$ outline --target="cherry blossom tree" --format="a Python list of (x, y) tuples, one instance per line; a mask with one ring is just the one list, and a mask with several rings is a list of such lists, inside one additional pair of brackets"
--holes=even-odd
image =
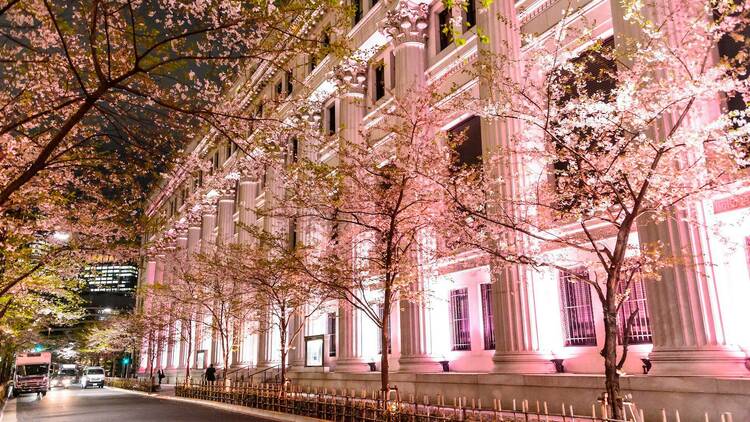
[[(171, 314), (165, 308), (178, 307), (180, 319), (185, 326), (189, 325), (193, 322), (204, 331), (218, 337), (225, 378), (230, 365), (232, 348), (237, 334), (236, 328), (238, 323), (247, 319), (256, 306), (256, 299), (247, 281), (236, 276), (236, 272), (232, 270), (234, 262), (230, 253), (231, 245), (216, 244), (211, 246), (207, 252), (193, 254), (188, 265), (169, 279), (146, 288), (149, 302), (155, 304), (165, 316)], [(170, 317), (170, 324), (174, 323), (175, 318)]]
[[(446, 208), (439, 188), (431, 178), (445, 177), (450, 168), (451, 154), (443, 135), (437, 130), (446, 114), (437, 104), (433, 92), (415, 92), (403, 98), (395, 98), (378, 125), (362, 134), (362, 140), (338, 138), (337, 163), (319, 162), (314, 156), (303, 159), (288, 169), (286, 211), (291, 217), (306, 222), (316, 248), (306, 265), (307, 271), (316, 281), (330, 290), (332, 295), (360, 312), (378, 327), (383, 348), (380, 365), (382, 390), (388, 390), (389, 370), (387, 347), (390, 340), (389, 316), (398, 300), (418, 302), (427, 300), (429, 284), (424, 280), (440, 254), (442, 244), (436, 241), (436, 232)], [(308, 150), (317, 151), (332, 140), (324, 136), (307, 136)]]
[[(129, 0), (60, 2), (41, 0), (12, 0), (0, 4), (0, 210), (0, 257), (6, 270), (15, 264), (14, 252), (32, 243), (36, 236), (64, 232), (82, 240), (67, 244), (66, 251), (85, 245), (90, 249), (126, 243), (132, 252), (140, 209), (154, 174), (167, 170), (191, 140), (213, 130), (215, 142), (233, 142), (250, 152), (250, 134), (273, 120), (258, 113), (255, 106), (247, 103), (250, 93), (240, 90), (247, 72), (261, 65), (284, 71), (291, 56), (319, 51), (319, 39), (308, 33), (321, 9), (339, 10), (327, 0), (274, 2), (269, 0), (189, 2), (138, 2)], [(3, 294), (23, 278), (4, 279)]]
[(276, 235), (251, 227), (242, 227), (253, 235), (253, 240), (248, 244), (232, 244), (229, 250), (228, 266), (225, 271), (232, 274), (231, 278), (244, 281), (253, 294), (254, 303), (252, 315), (256, 321), (270, 320), (270, 324), (261, 327), (270, 333), (274, 328), (279, 332), (280, 372), (284, 392), (287, 379), (287, 357), (297, 339), (303, 332), (305, 322), (323, 306), (328, 299), (328, 291), (308, 275), (301, 264), (306, 260), (305, 255), (310, 249), (298, 244), (292, 244), (287, 233)]
[[(483, 250), (498, 260), (520, 268), (547, 267), (570, 273), (570, 283), (588, 283), (602, 305), (605, 337), (602, 349), (611, 417), (622, 418), (619, 376), (627, 355), (628, 337), (637, 308), (620, 324), (617, 318), (637, 279), (656, 280), (665, 265), (690, 265), (694, 258), (686, 251), (670, 251), (661, 240), (634, 239), (638, 227), (674, 221), (700, 225), (695, 206), (696, 202), (737, 186), (747, 167), (748, 118), (745, 109), (728, 110), (715, 106), (728, 98), (748, 102), (746, 29), (748, 5), (740, 2), (717, 0), (710, 4), (701, 2), (669, 2), (669, 7), (624, 1), (625, 30), (619, 33), (613, 43), (596, 39), (588, 26), (577, 23), (573, 10), (564, 15), (551, 38), (526, 38), (527, 48), (519, 59), (519, 45), (506, 44), (506, 53), (486, 54), (478, 67), (480, 77), (492, 94), (490, 100), (478, 102), (477, 111), (485, 118), (508, 127), (509, 135), (481, 167), (466, 168), (456, 176), (441, 181), (455, 205), (454, 241)], [(716, 46), (730, 38), (739, 52), (735, 57), (719, 57)], [(591, 274), (573, 273), (559, 263), (572, 260), (587, 267)], [(544, 245), (573, 252), (563, 257), (544, 252)], [(618, 358), (618, 335), (624, 341)]]

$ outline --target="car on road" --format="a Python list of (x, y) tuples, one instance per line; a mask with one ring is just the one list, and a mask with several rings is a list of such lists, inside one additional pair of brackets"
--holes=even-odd
[(99, 388), (103, 388), (105, 380), (105, 372), (102, 367), (94, 366), (88, 366), (83, 369), (80, 380), (81, 385), (82, 389), (86, 389), (90, 386), (98, 386)]
[(73, 384), (77, 383), (78, 375), (78, 371), (75, 364), (62, 364), (56, 372), (52, 377), (50, 383), (52, 387), (59, 387), (66, 388)]

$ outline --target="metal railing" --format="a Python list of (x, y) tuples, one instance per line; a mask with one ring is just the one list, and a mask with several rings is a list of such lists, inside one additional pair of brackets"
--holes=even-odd
[[(446, 421), (531, 422), (643, 422), (643, 414), (632, 406), (626, 407), (626, 419), (611, 419), (606, 416), (607, 408), (600, 403), (592, 404), (591, 415), (576, 415), (572, 406), (561, 405), (562, 413), (555, 413), (545, 402), (522, 400), (513, 400), (511, 408), (504, 408), (499, 398), (494, 400), (491, 408), (484, 407), (481, 400), (458, 398), (448, 405), (443, 397), (424, 397), (419, 402), (413, 395), (402, 401), (397, 389), (384, 393), (380, 391), (343, 391), (339, 394), (334, 390), (290, 386), (283, 392), (280, 384), (265, 384), (237, 383), (233, 385), (224, 385), (220, 383), (201, 383), (177, 386), (175, 392), (177, 396), (213, 401), (333, 421), (350, 422), (419, 422)], [(669, 421), (665, 414), (663, 421)]]

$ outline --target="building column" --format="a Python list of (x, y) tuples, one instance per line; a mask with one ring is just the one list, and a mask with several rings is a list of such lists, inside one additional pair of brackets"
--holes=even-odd
[[(507, 373), (555, 373), (550, 353), (540, 349), (539, 333), (536, 321), (536, 309), (533, 274), (528, 267), (520, 265), (498, 265), (493, 262), (491, 270), (493, 281), (494, 329), (496, 349), (493, 359), (495, 371)], [(507, 1), (494, 1), (486, 8), (478, 7), (478, 29), (489, 36), (488, 43), (479, 43), (480, 60), (487, 60), (497, 56), (510, 58), (509, 63), (520, 56), (520, 35), (515, 3)], [(483, 144), (483, 156), (489, 157), (501, 150), (510, 151), (514, 136), (522, 130), (518, 121), (481, 119), (481, 129)], [(498, 187), (505, 197), (512, 198), (524, 189), (517, 185), (523, 181), (516, 175), (523, 174), (522, 160), (514, 154), (502, 158), (497, 167), (488, 170), (499, 174), (504, 186)], [(489, 101), (493, 100), (491, 82), (486, 80), (480, 80), (480, 97)], [(503, 69), (509, 77), (520, 78), (518, 66), (512, 64)], [(522, 245), (525, 239), (514, 239), (513, 243)], [(507, 233), (511, 237), (517, 234)]]
[[(357, 60), (351, 59), (342, 63), (336, 70), (336, 77), (341, 91), (340, 96), (340, 109), (339, 116), (341, 128), (339, 134), (341, 142), (358, 143), (363, 142), (360, 132), (362, 122), (365, 112), (365, 95), (367, 75), (367, 63)], [(339, 300), (338, 334), (339, 338), (337, 348), (336, 372), (363, 372), (368, 370), (363, 348), (361, 312), (344, 300)], [(352, 229), (344, 224), (338, 228), (343, 231)], [(311, 239), (318, 233), (311, 233)]]
[[(240, 180), (240, 182), (237, 194), (239, 198), (238, 209), (238, 220), (240, 224), (249, 227), (255, 226), (257, 219), (255, 209), (256, 209), (257, 185), (255, 182), (246, 179)], [(243, 244), (249, 244), (252, 240), (251, 234), (246, 230), (239, 226), (238, 231), (238, 243)]]
[[(297, 313), (295, 313), (292, 320), (290, 335), (292, 335), (299, 329), (297, 336), (290, 343), (291, 349), (289, 353), (289, 365), (291, 370), (301, 370), (305, 368), (305, 343), (304, 339), (307, 334), (307, 325), (305, 319)], [(300, 325), (303, 325), (300, 329)]]
[[(189, 224), (187, 235), (187, 243), (185, 257), (188, 264), (193, 259), (193, 255), (199, 252), (201, 240), (201, 227), (197, 219)], [(187, 367), (187, 359), (190, 359), (190, 367), (193, 368), (196, 364), (196, 351), (200, 349), (200, 338), (199, 334), (202, 327), (198, 320), (200, 313), (193, 309), (190, 319), (191, 324), (195, 321), (192, 327), (192, 356), (186, 356), (185, 364)]]
[(270, 312), (266, 311), (260, 317), (258, 323), (259, 329), (257, 339), (258, 343), (257, 348), (258, 352), (257, 367), (261, 369), (273, 366), (276, 362), (274, 361), (273, 354), (274, 343), (273, 328), (269, 322)]
[[(234, 229), (234, 197), (230, 193), (221, 197), (218, 202), (217, 211), (217, 233), (216, 244), (224, 248), (228, 248), (233, 239)], [(237, 325), (240, 321), (231, 321), (233, 327), (230, 342), (230, 348), (233, 348), (230, 352), (229, 358), (232, 362), (222, 362), (224, 368), (228, 368), (236, 365), (239, 361), (235, 342), (239, 332)], [(222, 345), (218, 333), (215, 333), (212, 343), (212, 348), (218, 351), (214, 355), (213, 363), (219, 363), (219, 359), (223, 359)]]
[[(161, 329), (160, 332), (154, 335), (156, 351), (154, 361), (149, 363), (154, 365), (153, 369), (156, 370), (161, 367), (162, 354), (166, 352), (163, 346), (165, 333)], [(165, 255), (158, 255), (156, 258), (156, 267), (154, 280), (154, 284), (161, 284), (164, 282), (166, 258)], [(159, 306), (159, 304), (151, 303), (148, 306)]]
[(660, 222), (649, 221), (638, 226), (638, 234), (641, 245), (663, 245), (662, 255), (675, 263), (661, 269), (659, 281), (647, 280), (645, 284), (648, 299), (647, 304), (651, 319), (653, 347), (649, 357), (653, 365), (650, 374), (665, 375), (750, 376), (750, 371), (745, 367), (746, 355), (737, 345), (726, 344), (725, 329), (719, 292), (721, 281), (715, 278), (708, 240), (709, 233), (705, 225), (702, 204), (693, 202), (685, 211), (675, 211), (674, 217)]
[[(255, 211), (256, 204), (255, 200), (257, 195), (257, 184), (249, 179), (242, 179), (239, 184), (238, 190), (236, 194), (238, 197), (238, 219), (239, 225), (237, 229), (238, 243), (244, 245), (250, 244), (253, 239), (252, 235), (242, 226), (251, 227), (255, 226), (257, 218)], [(245, 350), (252, 345), (247, 343), (251, 336), (246, 335), (248, 325), (251, 321), (240, 321), (238, 332), (239, 336), (238, 343), (237, 359), (234, 360), (241, 366), (247, 366), (252, 363), (243, 357), (248, 356)]]
[[(425, 84), (426, 54), (426, 30), (428, 26), (429, 4), (410, 0), (400, 0), (387, 15), (382, 31), (392, 39), (396, 78), (394, 88), (394, 97), (403, 98), (409, 95), (416, 95)], [(429, 310), (423, 301), (399, 301), (401, 315), (400, 322), (401, 355), (399, 361), (399, 370), (406, 372), (436, 372), (442, 369), (432, 354), (431, 328)], [(428, 275), (422, 275), (410, 288), (415, 290), (424, 291), (427, 287)]]
[[(214, 243), (213, 231), (216, 223), (216, 215), (214, 212), (215, 207), (211, 207), (208, 211), (203, 213), (201, 217), (201, 232), (200, 253), (204, 254), (209, 252)], [(217, 365), (217, 357), (218, 351), (215, 347), (217, 343), (216, 335), (205, 323), (206, 314), (203, 312), (199, 312), (199, 318), (201, 321), (201, 329), (199, 331), (200, 345), (204, 336), (210, 335), (212, 339), (209, 349), (204, 356), (206, 364), (212, 364)], [(213, 321), (210, 323), (213, 325)]]
[(366, 372), (369, 370), (363, 348), (363, 321), (361, 312), (349, 303), (340, 299), (338, 317), (338, 340), (337, 349), (336, 372)]
[[(177, 329), (177, 342), (179, 342), (179, 349), (178, 364), (177, 368), (184, 369), (189, 358), (186, 354), (187, 350), (187, 340), (185, 337), (185, 330), (184, 326), (186, 322), (184, 318), (179, 320), (180, 326), (178, 331)], [(184, 262), (177, 262), (173, 265), (185, 265), (187, 258), (187, 252), (189, 232), (182, 232), (176, 241), (177, 249), (175, 256), (179, 257)], [(185, 309), (179, 312), (184, 316), (186, 313)], [(182, 306), (184, 305), (176, 304), (173, 306)]]
[[(722, 307), (720, 290), (728, 288), (728, 280), (718, 280), (715, 274), (709, 239), (710, 233), (703, 202), (693, 201), (676, 210), (667, 218), (656, 221), (644, 217), (638, 224), (638, 236), (641, 247), (658, 246), (663, 257), (674, 263), (659, 270), (660, 280), (645, 280), (648, 307), (652, 332), (653, 349), (649, 356), (653, 366), (649, 373), (655, 375), (728, 376), (750, 376), (750, 372), (745, 366), (747, 355), (738, 345), (728, 344), (725, 334), (726, 322)], [(612, 15), (616, 48), (624, 40), (639, 40), (647, 37), (638, 26), (624, 19), (626, 12), (620, 2), (612, 2)], [(664, 11), (648, 4), (643, 11), (655, 22), (661, 22)], [(662, 6), (669, 6), (670, 0), (656, 3)], [(688, 116), (689, 122), (696, 116)], [(692, 122), (696, 127), (701, 122)]]
[[(418, 95), (420, 90), (425, 84), (426, 54), (426, 30), (428, 26), (429, 4), (410, 0), (400, 0), (387, 15), (382, 31), (390, 37), (394, 54), (396, 78), (394, 88), (394, 95), (398, 98), (405, 98), (409, 95)], [(432, 337), (429, 310), (424, 301), (400, 301), (401, 355), (399, 361), (399, 370), (407, 372), (427, 372), (440, 371), (441, 367), (432, 355)], [(423, 291), (427, 288), (429, 274), (422, 274), (410, 288), (414, 290)]]

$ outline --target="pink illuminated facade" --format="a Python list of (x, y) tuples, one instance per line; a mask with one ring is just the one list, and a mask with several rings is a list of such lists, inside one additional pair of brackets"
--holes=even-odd
[[(489, 258), (476, 251), (467, 251), (441, 263), (430, 281), (430, 304), (401, 303), (391, 316), (391, 345), (381, 345), (375, 325), (358, 312), (334, 303), (307, 321), (289, 360), (294, 380), (300, 384), (341, 388), (378, 388), (378, 374), (370, 371), (370, 362), (379, 362), (381, 353), (388, 352), (395, 384), (406, 393), (482, 398), (487, 404), (497, 397), (564, 402), (588, 408), (602, 389), (602, 359), (599, 353), (604, 336), (601, 307), (587, 284), (567, 282), (568, 273), (554, 269), (493, 268)], [(750, 291), (750, 190), (741, 190), (696, 204), (697, 217), (715, 230), (668, 222), (641, 227), (630, 239), (660, 240), (675, 250), (691, 251), (695, 265), (668, 267), (658, 283), (637, 282), (620, 318), (638, 308), (630, 340), (630, 352), (624, 367), (623, 388), (647, 409), (678, 408), (689, 415), (732, 411), (736, 420), (750, 420), (746, 404), (750, 396), (750, 308), (746, 304)], [(489, 95), (466, 70), (474, 64), (481, 49), (500, 49), (506, 43), (520, 43), (520, 54), (524, 54), (523, 34), (550, 32), (569, 2), (545, 0), (494, 0), (487, 10), (467, 1), (470, 12), (458, 8), (448, 12), (441, 1), (358, 0), (361, 5), (359, 20), (343, 35), (362, 50), (375, 51), (357, 77), (350, 79), (350, 90), (337, 90), (332, 82), (335, 60), (331, 55), (312, 67), (299, 57), (292, 77), (320, 99), (320, 130), (355, 137), (363, 127), (374, 125), (393, 94), (403, 93), (415, 84), (455, 86), (480, 98)], [(177, 170), (167, 190), (151, 199), (149, 212), (164, 214), (168, 227), (182, 225), (176, 245), (189, 251), (202, 250), (219, 237), (244, 242), (234, 229), (237, 222), (269, 228), (276, 222), (256, 216), (254, 210), (265, 205), (280, 182), (271, 174), (260, 180), (240, 179), (230, 195), (221, 197), (198, 218), (186, 218), (185, 197), (193, 192), (196, 181)], [(211, 362), (220, 367), (242, 368), (239, 373), (248, 375), (278, 363), (275, 333), (266, 331), (242, 336), (230, 362), (222, 363), (215, 338), (199, 329), (190, 357), (183, 342), (175, 341), (162, 349), (157, 361), (171, 379), (182, 379), (186, 362), (190, 359), (197, 377)], [(479, 153), (488, 154), (511, 129), (499, 121), (492, 122), (460, 113), (444, 123), (445, 131), (460, 127)], [(594, 37), (615, 39), (624, 27), (620, 2), (612, 0), (570, 1), (589, 22), (596, 22)], [(255, 95), (271, 98), (281, 92), (296, 95), (288, 73), (255, 74)], [(578, 264), (589, 259), (577, 251), (549, 247), (544, 252), (571, 272), (589, 272)], [(223, 147), (205, 152), (216, 173), (230, 173), (239, 151)], [(163, 256), (145, 257), (142, 284), (169, 278)], [(323, 335), (323, 366), (306, 366), (306, 341)], [(446, 42), (440, 28), (449, 23), (466, 29), (464, 44)], [(384, 29), (387, 12), (398, 9), (408, 24)], [(499, 14), (513, 17), (515, 32), (492, 19)], [(573, 226), (557, 228), (565, 236), (581, 236)], [(490, 37), (487, 43), (478, 42), (477, 28)], [(604, 229), (593, 232), (603, 240), (613, 235)], [(317, 30), (334, 25), (322, 16)], [(320, 160), (334, 160), (333, 153), (321, 151)], [(296, 111), (283, 109), (275, 111), (282, 116)], [(246, 321), (248, 326), (266, 321)], [(448, 362), (448, 373), (439, 362)], [(150, 241), (161, 234), (148, 235)]]

